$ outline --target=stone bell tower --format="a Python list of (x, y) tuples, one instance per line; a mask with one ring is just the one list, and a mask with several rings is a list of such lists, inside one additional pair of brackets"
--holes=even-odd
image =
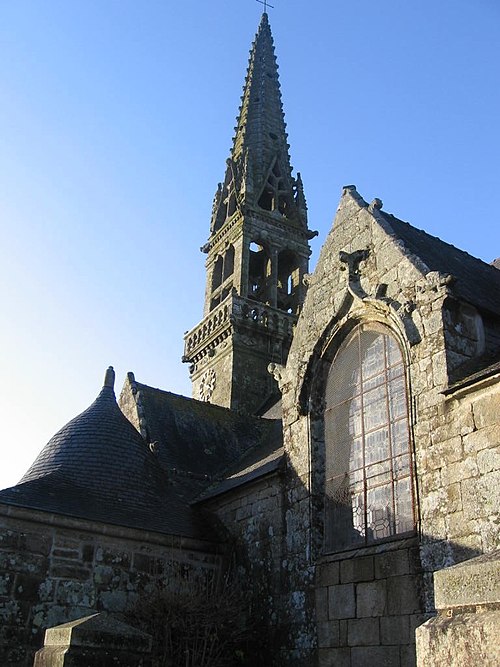
[(202, 249), (207, 255), (206, 265), (207, 277), (203, 320), (185, 335), (184, 361), (190, 363), (194, 398), (254, 414), (278, 392), (276, 382), (266, 369), (270, 363), (285, 363), (293, 334), (293, 330), (305, 296), (303, 277), (307, 273), (310, 250), (308, 241), (317, 233), (308, 230), (306, 204), (300, 175), (292, 176), (274, 45), (267, 14), (264, 13), (251, 49), (248, 67), (231, 154), (227, 161), (224, 182), (219, 184), (214, 198), (209, 239)]

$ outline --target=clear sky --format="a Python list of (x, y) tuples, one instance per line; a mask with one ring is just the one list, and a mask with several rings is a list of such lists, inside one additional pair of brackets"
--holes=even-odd
[[(143, 0), (0, 0), (0, 371), (1, 466), (0, 487), (15, 485), (49, 437), (96, 398), (107, 365), (116, 367), (118, 393), (128, 370), (141, 382), (189, 395), (188, 368), (182, 364), (183, 334), (201, 319), (204, 290), (204, 256), (198, 250), (207, 238), (213, 193), (224, 174), (251, 43), (263, 8), (254, 0)], [(269, 14), (276, 45), (293, 166), (302, 173), (309, 210), (310, 227), (321, 233), (313, 242), (312, 267), (331, 224), (343, 185), (354, 183), (367, 201), (380, 197), (386, 210), (488, 262), (500, 255), (500, 230), (498, 209), (500, 137), (500, 3), (496, 0), (273, 0)]]

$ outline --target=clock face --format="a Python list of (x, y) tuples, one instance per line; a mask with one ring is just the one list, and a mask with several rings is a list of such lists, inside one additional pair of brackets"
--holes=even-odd
[(200, 400), (205, 401), (209, 401), (215, 389), (216, 383), (216, 373), (214, 369), (209, 369), (203, 375), (200, 383), (199, 392), (199, 396)]

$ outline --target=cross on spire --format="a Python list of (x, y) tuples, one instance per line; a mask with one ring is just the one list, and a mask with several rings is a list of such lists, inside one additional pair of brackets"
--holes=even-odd
[(275, 8), (267, 2), (267, 0), (255, 0), (258, 2), (263, 5), (264, 5), (264, 13), (267, 13), (267, 8)]

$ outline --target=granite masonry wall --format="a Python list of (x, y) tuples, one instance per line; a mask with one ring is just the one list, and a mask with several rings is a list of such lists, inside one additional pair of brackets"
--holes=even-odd
[(472, 665), (481, 665), (481, 667), (496, 667), (500, 662), (500, 644), (498, 640), (498, 632), (500, 625), (500, 552), (496, 551), (435, 572), (435, 586), (437, 615), (419, 627), (416, 632), (418, 667), (427, 667), (431, 665), (447, 665), (447, 667), (462, 667)]
[(259, 634), (262, 650), (267, 653), (268, 665), (278, 664), (279, 650), (282, 640), (282, 604), (285, 598), (283, 591), (287, 589), (286, 572), (283, 568), (283, 488), (279, 473), (274, 473), (211, 500), (208, 507), (214, 511), (230, 536), (230, 540), (237, 550), (238, 576), (250, 599), (254, 616), (253, 621), (262, 627)]
[[(500, 503), (500, 385), (497, 376), (441, 397), (440, 401), (422, 410), (416, 429), (417, 439), (427, 436), (427, 447), (417, 448), (416, 456), (420, 482), (422, 527), (422, 561), (428, 571), (438, 570), (481, 553), (490, 553), (500, 548), (500, 530), (498, 510)], [(432, 608), (432, 599), (427, 604)]]
[(165, 585), (182, 581), (188, 583), (198, 579), (206, 580), (214, 576), (222, 560), (214, 545), (137, 530), (105, 525), (7, 506), (0, 504), (0, 664), (12, 667), (32, 667), (34, 652), (42, 646), (44, 629), (100, 611), (108, 612), (118, 617), (141, 597), (155, 590), (160, 582)]
[(355, 665), (360, 666), (383, 665), (388, 667), (415, 664), (414, 630), (428, 618), (422, 613), (421, 586), (421, 570), (417, 538), (413, 538), (375, 547), (368, 547), (362, 550), (325, 556), (318, 561), (316, 572), (316, 614), (319, 661), (320, 665)]
[[(415, 664), (414, 627), (434, 612), (433, 571), (498, 547), (498, 428), (500, 420), (498, 380), (468, 388), (466, 393), (448, 392), (456, 367), (458, 348), (461, 362), (484, 351), (484, 337), (472, 332), (466, 345), (452, 344), (472, 318), (470, 307), (454, 308), (454, 317), (449, 317), (450, 303), (456, 301), (451, 277), (430, 270), (419, 257), (411, 254), (396, 236), (377, 199), (368, 206), (352, 187), (345, 188), (334, 225), (325, 243), (315, 273), (308, 278), (308, 292), (286, 365), (273, 370), (283, 393), (284, 444), (288, 458), (287, 487), (284, 510), (289, 604), (288, 627), (295, 627), (294, 640), (288, 650), (288, 664), (351, 667), (387, 665), (409, 667)], [(324, 381), (334, 355), (347, 333), (360, 323), (374, 322), (387, 326), (401, 345), (405, 362), (414, 465), (415, 538), (348, 553), (325, 553), (323, 545), (324, 449)]]

